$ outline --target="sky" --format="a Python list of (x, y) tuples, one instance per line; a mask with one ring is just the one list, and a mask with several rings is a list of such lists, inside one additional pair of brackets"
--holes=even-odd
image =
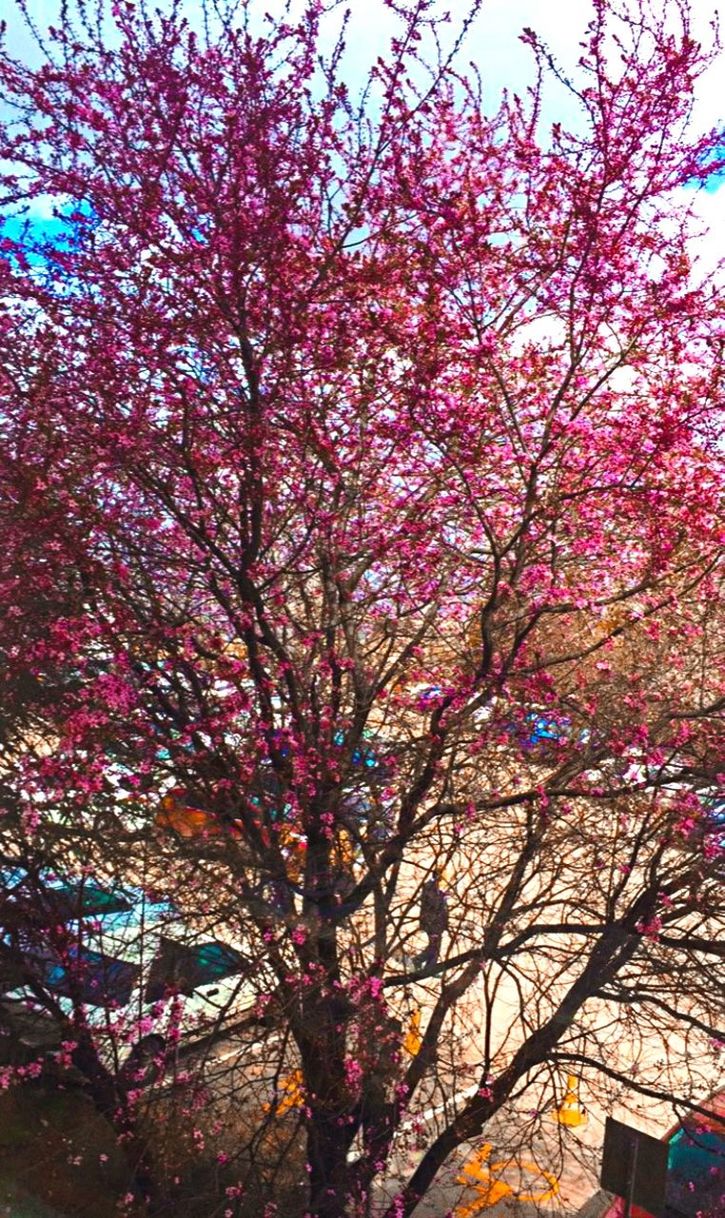
[[(532, 55), (519, 41), (523, 28), (531, 27), (545, 39), (564, 70), (574, 69), (580, 52), (579, 45), (592, 12), (591, 0), (483, 0), (482, 8), (471, 29), (460, 59), (461, 67), (474, 60), (483, 76), (485, 102), (493, 109), (504, 88), (521, 94), (533, 79)], [(396, 22), (383, 0), (350, 0), (351, 15), (345, 71), (351, 87), (364, 80), (367, 68), (385, 49)], [(721, 187), (700, 193), (696, 206), (709, 235), (698, 239), (698, 253), (710, 264), (725, 253), (725, 177)], [(725, 125), (725, 53), (721, 53), (718, 63), (698, 85), (694, 119), (699, 126)], [(11, 0), (3, 13), (8, 23), (8, 44), (12, 52), (31, 60), (37, 53)], [(564, 90), (555, 90), (545, 97), (544, 121), (576, 121), (573, 103)], [(710, 41), (710, 25), (715, 14), (715, 0), (689, 0), (694, 36)], [(28, 0), (28, 11), (40, 26), (57, 19), (59, 0)], [(468, 0), (442, 0), (441, 9), (447, 8), (452, 18), (451, 30), (466, 16)], [(191, 21), (200, 21), (200, 6), (197, 0), (183, 0)], [(259, 9), (275, 13), (283, 8), (278, 0), (260, 0)], [(651, 0), (656, 11), (665, 0)]]
[[(474, 60), (481, 69), (489, 96), (493, 101), (505, 86), (519, 92), (531, 79), (531, 54), (520, 44), (519, 37), (525, 27), (532, 27), (546, 40), (563, 66), (574, 67), (579, 53), (578, 45), (593, 11), (589, 0), (488, 0), (483, 0), (480, 12), (471, 29), (462, 54), (462, 61)], [(383, 0), (349, 0), (350, 10), (348, 68), (351, 76), (364, 77), (365, 69), (384, 49), (396, 22)], [(709, 79), (700, 83), (697, 118), (705, 124), (725, 120), (724, 90), (722, 84), (725, 59), (723, 55), (719, 71), (712, 71)], [(13, 1), (6, 0), (3, 14), (8, 24), (8, 39), (11, 50), (27, 58), (34, 54), (33, 44)], [(716, 11), (715, 0), (689, 0), (694, 34), (708, 39), (710, 24)], [(28, 12), (40, 27), (57, 19), (60, 0), (27, 0)], [(441, 0), (440, 9), (450, 12), (452, 30), (465, 18), (469, 0)], [(182, 6), (191, 20), (200, 23), (200, 0), (183, 0)], [(259, 0), (258, 10), (281, 13), (283, 6), (280, 0)], [(651, 0), (655, 11), (663, 6), (665, 0)]]

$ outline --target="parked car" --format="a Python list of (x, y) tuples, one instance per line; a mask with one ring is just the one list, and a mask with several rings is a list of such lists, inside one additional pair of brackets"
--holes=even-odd
[[(689, 1116), (666, 1137), (668, 1148), (665, 1207), (662, 1218), (721, 1218), (725, 1211), (725, 1090), (708, 1100), (706, 1106), (710, 1111), (708, 1116), (698, 1114)], [(606, 1210), (602, 1218), (623, 1218), (626, 1202), (618, 1197)], [(632, 1205), (632, 1218), (652, 1218), (642, 1207)]]
[(667, 1218), (716, 1218), (725, 1212), (725, 1124), (721, 1121), (701, 1118), (687, 1120), (669, 1139), (667, 1186)]
[(36, 1044), (44, 1021), (53, 1022), (52, 1005), (68, 1016), (81, 1004), (88, 1024), (97, 1032), (103, 1058), (114, 1065), (152, 1045), (156, 1056), (165, 1048), (170, 1027), (178, 1017), (173, 1040), (194, 1041), (222, 1026), (253, 1016), (261, 986), (258, 969), (254, 975), (241, 945), (218, 940), (188, 925), (171, 903), (135, 887), (108, 887), (95, 881), (42, 874), (31, 879), (21, 868), (0, 872), (0, 1018), (15, 1034)]

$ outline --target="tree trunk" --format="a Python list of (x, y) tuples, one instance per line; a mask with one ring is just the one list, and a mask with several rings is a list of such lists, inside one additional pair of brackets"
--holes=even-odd
[(345, 1218), (347, 1211), (347, 1198), (349, 1191), (349, 1171), (347, 1161), (348, 1138), (345, 1125), (334, 1112), (314, 1114), (308, 1127), (308, 1159), (310, 1167), (310, 1194), (308, 1212), (316, 1218)]

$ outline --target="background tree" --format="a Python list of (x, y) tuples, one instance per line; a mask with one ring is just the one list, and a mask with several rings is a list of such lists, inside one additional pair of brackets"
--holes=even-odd
[[(34, 699), (33, 736), (7, 750), (5, 855), (137, 879), (142, 855), (185, 914), (241, 941), (258, 967), (259, 1007), (283, 1034), (264, 1060), (280, 1095), (293, 1074), (309, 1184), (299, 1205), (320, 1218), (369, 1212), (374, 1189), (396, 1182), (385, 1218), (410, 1214), (453, 1152), (527, 1090), (544, 1109), (556, 1065), (624, 1081), (637, 1036), (663, 1043), (661, 1063), (635, 1078), (633, 1088), (697, 1105), (705, 1078), (692, 1046), (715, 1039), (719, 837), (702, 799), (716, 786), (722, 705), (719, 524), (722, 300), (715, 280), (693, 272), (682, 190), (712, 172), (720, 135), (688, 133), (694, 82), (710, 58), (690, 35), (685, 7), (616, 9), (598, 0), (574, 83), (562, 82), (578, 106), (570, 129), (540, 130), (541, 86), (485, 115), (476, 77), (457, 74), (443, 51), (423, 59), (441, 32), (429, 5), (395, 6), (401, 30), (358, 105), (340, 80), (340, 48), (322, 36), (323, 5), (261, 28), (245, 4), (193, 34), (175, 6), (155, 17), (122, 2), (96, 20), (83, 6), (43, 37), (44, 61), (32, 70), (3, 53), (0, 70), (7, 106), (0, 151), (5, 212), (47, 194), (58, 201), (53, 239), (10, 225), (1, 244), (7, 304), (2, 387), (3, 477), (17, 503), (32, 468), (35, 513), (58, 526), (52, 593), (29, 615), (17, 564), (5, 646), (13, 665), (53, 695)], [(282, 1105), (260, 1106), (260, 1068), (246, 1038), (218, 1122), (229, 1130), (233, 1110), (255, 1120), (249, 1163)], [(402, 1181), (398, 1145), (411, 1117), (465, 1082), (467, 1093)], [(420, 895), (433, 879), (447, 894), (447, 924), (438, 958), (420, 931)], [(34, 515), (12, 512), (11, 553), (29, 555)], [(558, 69), (532, 32), (525, 33), (543, 78)], [(420, 1042), (405, 1052), (406, 1022), (420, 1010)], [(610, 1051), (612, 1023), (623, 1040), (621, 1062)], [(173, 1180), (151, 1207), (172, 1205)]]

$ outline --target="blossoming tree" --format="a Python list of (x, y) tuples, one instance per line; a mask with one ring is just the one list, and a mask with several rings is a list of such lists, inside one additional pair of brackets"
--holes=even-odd
[[(3, 861), (39, 878), (44, 868), (151, 884), (255, 960), (258, 1054), (243, 1036), (221, 1125), (243, 1111), (251, 1147), (274, 1122), (294, 1121), (307, 1169), (299, 1209), (316, 1217), (411, 1214), (456, 1151), (520, 1101), (538, 1113), (554, 1106), (562, 1071), (697, 1105), (707, 1084), (707, 1049), (717, 1038), (718, 830), (707, 803), (717, 785), (722, 645), (719, 593), (723, 307), (716, 280), (693, 265), (695, 186), (717, 167), (719, 134), (688, 131), (694, 84), (710, 56), (690, 35), (686, 9), (595, 4), (575, 80), (565, 80), (533, 32), (524, 33), (539, 70), (537, 87), (485, 114), (477, 76), (455, 71), (429, 3), (391, 3), (401, 28), (358, 103), (345, 86), (323, 3), (311, 0), (300, 17), (262, 24), (252, 7), (207, 15), (204, 37), (188, 27), (177, 4), (155, 17), (120, 0), (109, 14), (82, 5), (39, 39), (44, 56), (34, 68), (1, 53), (2, 328), (3, 646), (15, 693), (3, 723)], [(104, 1055), (81, 988), (61, 1007), (36, 976), (31, 1000), (54, 1017), (92, 1095), (143, 1164), (139, 1186), (159, 1213), (173, 1201), (173, 1181), (155, 1181), (138, 1120), (139, 1077)], [(541, 123), (541, 82), (552, 77), (566, 93), (570, 127)], [(7, 912), (2, 958), (27, 971), (27, 940)], [(38, 198), (55, 205), (50, 226), (22, 220)], [(416, 1121), (423, 1148), (410, 1160), (399, 1149)], [(648, 1066), (630, 1080), (629, 1061), (646, 1045)], [(229, 1191), (228, 1213), (245, 1203), (243, 1179)], [(432, 1126), (419, 1115), (446, 1102), (445, 1117)]]

